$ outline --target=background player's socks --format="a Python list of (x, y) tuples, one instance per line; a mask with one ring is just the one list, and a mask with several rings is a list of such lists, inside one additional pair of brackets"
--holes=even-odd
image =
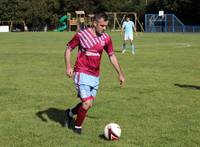
[(135, 54), (135, 47), (133, 43), (131, 46), (132, 54)]

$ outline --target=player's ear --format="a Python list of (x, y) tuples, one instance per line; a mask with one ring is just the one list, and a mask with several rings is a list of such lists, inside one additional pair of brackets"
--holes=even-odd
[(93, 24), (96, 28), (97, 25), (97, 21), (94, 21)]

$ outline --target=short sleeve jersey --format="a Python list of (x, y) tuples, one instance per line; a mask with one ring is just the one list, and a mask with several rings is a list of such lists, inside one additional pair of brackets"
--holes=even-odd
[(122, 26), (125, 32), (125, 34), (133, 34), (134, 22), (132, 21), (124, 21)]
[(110, 56), (114, 54), (114, 50), (113, 48), (112, 41), (109, 35), (106, 33), (101, 34), (101, 36), (95, 36), (92, 32), (91, 28), (89, 28), (84, 30), (83, 30), (75, 34), (71, 41), (68, 42), (67, 45), (70, 50), (72, 50), (76, 47), (78, 46), (78, 52), (76, 62), (74, 67), (74, 71), (77, 72), (81, 72), (98, 77), (99, 75), (100, 66), (100, 62), (102, 55), (104, 49), (109, 56)]

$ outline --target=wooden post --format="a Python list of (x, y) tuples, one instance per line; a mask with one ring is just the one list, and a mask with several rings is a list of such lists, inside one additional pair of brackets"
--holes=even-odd
[(14, 22), (10, 21), (10, 33), (12, 31), (13, 23)]
[(134, 13), (135, 19), (135, 26), (137, 32), (137, 15), (138, 14)]
[(113, 28), (112, 30), (114, 31), (115, 30), (116, 22), (116, 13), (113, 13), (114, 17)]

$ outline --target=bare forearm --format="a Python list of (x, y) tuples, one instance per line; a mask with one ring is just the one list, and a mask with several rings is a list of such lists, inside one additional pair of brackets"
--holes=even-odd
[(134, 27), (134, 32), (137, 33), (136, 27)]
[(67, 48), (64, 55), (65, 62), (66, 68), (69, 67), (71, 67), (71, 60), (70, 62), (71, 58), (71, 53), (70, 49)]
[(66, 68), (66, 74), (69, 78), (72, 77), (73, 73), (73, 71), (71, 67), (71, 61), (70, 63), (71, 54), (71, 50), (68, 48), (67, 48), (64, 55), (65, 62)]
[(123, 75), (121, 68), (119, 64), (115, 55), (113, 55), (110, 57), (110, 61), (115, 69), (119, 75)]
[(119, 64), (115, 55), (113, 54), (114, 55), (110, 56), (110, 60), (112, 64), (117, 72), (119, 77), (120, 84), (122, 87), (125, 81), (125, 79)]

